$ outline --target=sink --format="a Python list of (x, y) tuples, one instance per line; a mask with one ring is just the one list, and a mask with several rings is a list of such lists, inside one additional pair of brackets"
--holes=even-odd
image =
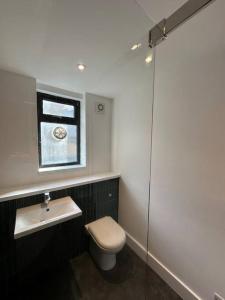
[(40, 204), (30, 206), (19, 209), (17, 209), (16, 214), (16, 221), (14, 234), (14, 238), (16, 239), (30, 234), (52, 226), (66, 221), (80, 216), (82, 215), (82, 212), (72, 199), (71, 197), (66, 197), (50, 201), (47, 209), (42, 207), (42, 205)]

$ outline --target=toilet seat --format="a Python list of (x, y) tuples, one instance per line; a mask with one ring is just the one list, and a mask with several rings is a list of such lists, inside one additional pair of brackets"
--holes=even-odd
[(124, 231), (119, 224), (110, 217), (108, 216), (107, 216), (90, 223), (86, 225), (85, 226), (87, 230), (90, 234), (98, 246), (103, 250), (110, 253), (116, 253), (120, 251), (123, 247), (126, 241), (126, 236)]

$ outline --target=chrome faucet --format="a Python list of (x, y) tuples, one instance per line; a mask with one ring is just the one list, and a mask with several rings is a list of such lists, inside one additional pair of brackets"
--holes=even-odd
[(47, 192), (45, 193), (44, 194), (44, 202), (42, 203), (42, 207), (46, 209), (46, 211), (50, 211), (49, 210), (48, 206), (51, 199), (50, 194), (51, 193)]

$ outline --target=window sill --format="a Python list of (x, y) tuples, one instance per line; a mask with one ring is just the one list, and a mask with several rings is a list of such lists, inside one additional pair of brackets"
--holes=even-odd
[(64, 166), (53, 167), (39, 168), (38, 171), (40, 173), (51, 172), (55, 171), (68, 170), (81, 168), (85, 168), (87, 166), (84, 164), (78, 164), (80, 165)]

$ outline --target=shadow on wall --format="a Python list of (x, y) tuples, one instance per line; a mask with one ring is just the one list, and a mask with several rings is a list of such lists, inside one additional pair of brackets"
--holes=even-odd
[[(147, 247), (147, 232), (148, 228), (147, 224), (148, 212), (147, 208), (148, 208), (147, 203), (144, 199), (140, 199), (136, 196), (137, 194), (133, 192), (131, 187), (129, 181), (124, 180), (124, 176), (120, 179), (119, 200), (120, 198), (119, 205), (119, 222), (126, 232), (132, 236), (135, 239), (146, 249)], [(142, 200), (142, 203), (139, 201)]]

